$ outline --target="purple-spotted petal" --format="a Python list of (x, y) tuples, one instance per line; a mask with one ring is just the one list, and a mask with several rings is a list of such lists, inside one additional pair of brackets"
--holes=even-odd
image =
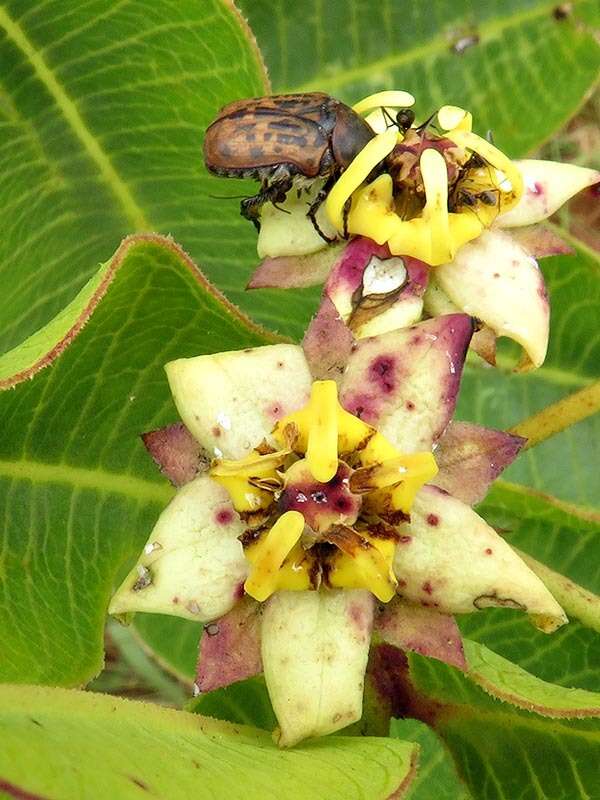
[(415, 258), (391, 256), (386, 245), (379, 245), (365, 237), (355, 237), (345, 248), (339, 256), (330, 273), (324, 291), (334, 304), (340, 314), (358, 338), (362, 338), (409, 325), (421, 318), (423, 306), (423, 295), (428, 281), (428, 267)]
[(317, 313), (311, 322), (306, 332), (302, 346), (313, 378), (317, 380), (323, 380), (332, 379), (339, 383), (354, 342), (354, 338), (350, 330), (343, 321), (331, 300), (324, 294)]
[(570, 198), (585, 188), (600, 182), (600, 172), (566, 163), (538, 160), (523, 160), (514, 162), (522, 173), (524, 181), (524, 193), (516, 206), (498, 217), (495, 224), (500, 227), (522, 226), (537, 223), (548, 217), (561, 207)]
[(262, 665), (260, 651), (260, 628), (259, 603), (248, 597), (244, 597), (222, 618), (205, 626), (200, 643), (200, 652), (196, 676), (196, 685), (199, 691), (206, 692), (225, 687), (234, 682), (252, 677), (262, 672)]
[(430, 449), (444, 431), (454, 411), (463, 365), (473, 328), (471, 318), (461, 313), (436, 318), (405, 329), (395, 331), (359, 341), (350, 357), (342, 382), (340, 396), (342, 405), (349, 411), (375, 426), (395, 447), (406, 453)]
[(550, 633), (567, 621), (564, 612), (540, 580), (525, 564), (509, 545), (466, 504), (434, 486), (426, 486), (418, 494), (411, 510), (411, 521), (400, 526), (402, 537), (396, 549), (394, 569), (398, 582), (398, 593), (412, 602), (447, 613), (467, 613), (493, 605), (526, 611), (537, 628)]
[(200, 622), (211, 621), (226, 614), (239, 598), (239, 588), (247, 576), (248, 569), (239, 538), (246, 527), (233, 509), (226, 491), (206, 475), (201, 475), (180, 489), (159, 518), (137, 563), (112, 598), (109, 610), (113, 615), (139, 611), (174, 615)]
[(387, 643), (404, 650), (408, 650), (430, 657), (435, 658), (466, 672), (467, 667), (460, 632), (453, 617), (428, 608), (407, 603), (397, 598), (386, 604), (375, 617), (373, 633)]
[(146, 448), (151, 456), (162, 472), (175, 486), (179, 487), (189, 482), (208, 466), (207, 460), (203, 457), (200, 446), (183, 423), (177, 423), (143, 434), (141, 438)]
[(301, 592), (285, 591), (276, 593), (265, 603), (261, 628), (262, 656), (265, 678), (271, 701), (279, 724), (278, 743), (286, 748), (308, 737), (324, 735), (345, 727), (361, 718), (365, 672), (370, 644), (374, 604), (372, 594), (363, 590), (322, 590)]
[(176, 406), (185, 425), (211, 457), (236, 459), (245, 456), (264, 439), (273, 445), (271, 433), (277, 421), (286, 415), (301, 408), (307, 401), (310, 393), (311, 377), (302, 349), (296, 345), (279, 344), (172, 361), (165, 367)]
[(443, 291), (456, 306), (487, 324), (499, 336), (506, 336), (516, 341), (524, 348), (526, 355), (526, 365), (537, 367), (543, 363), (547, 349), (549, 329), (549, 304), (543, 276), (535, 260), (507, 233), (500, 230), (488, 230), (474, 242), (466, 245), (459, 250), (453, 262), (437, 267), (435, 273), (436, 281)]
[(532, 256), (537, 259), (557, 255), (567, 255), (573, 253), (573, 248), (556, 233), (551, 228), (541, 225), (533, 225), (519, 228), (515, 228), (510, 231), (512, 238), (516, 241)]
[(333, 265), (338, 258), (345, 245), (332, 245), (315, 253), (303, 256), (283, 256), (265, 259), (254, 272), (250, 281), (247, 286), (248, 289), (270, 288), (303, 288), (323, 284), (327, 278)]
[(504, 469), (513, 462), (527, 440), (519, 436), (465, 422), (451, 422), (441, 438), (435, 451), (435, 456), (439, 471), (433, 480), (436, 486), (445, 490), (455, 497), (470, 505), (474, 505), (483, 499), (492, 483)]

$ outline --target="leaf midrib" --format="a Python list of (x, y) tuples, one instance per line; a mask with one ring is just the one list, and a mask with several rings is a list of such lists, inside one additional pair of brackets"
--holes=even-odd
[(7, 36), (25, 57), (37, 77), (55, 101), (68, 124), (88, 155), (96, 165), (101, 175), (121, 206), (130, 226), (136, 231), (149, 231), (153, 228), (128, 187), (114, 166), (110, 158), (84, 120), (75, 102), (68, 94), (44, 59), (42, 55), (34, 46), (18, 23), (10, 17), (5, 7), (0, 6), (0, 27), (4, 28)]
[[(91, 489), (108, 493), (120, 494), (141, 502), (151, 502), (161, 506), (167, 504), (173, 497), (175, 489), (165, 482), (144, 479), (125, 472), (113, 472), (97, 467), (79, 467), (62, 462), (52, 463), (29, 459), (15, 460), (0, 460), (0, 478), (28, 481), (34, 484), (65, 484), (77, 489)], [(587, 522), (595, 522), (599, 516), (594, 510), (563, 501), (550, 495), (540, 493), (524, 485), (497, 479), (494, 485), (503, 490), (523, 495), (530, 495), (564, 512), (575, 516)]]
[(65, 484), (76, 489), (91, 489), (109, 494), (120, 494), (136, 501), (164, 506), (173, 498), (174, 490), (169, 484), (139, 478), (127, 473), (111, 472), (98, 467), (91, 468), (79, 467), (60, 462), (55, 464), (27, 459), (16, 461), (0, 460), (0, 478), (28, 481), (34, 484)]
[[(419, 44), (376, 61), (372, 61), (365, 65), (341, 71), (335, 76), (316, 76), (306, 83), (278, 91), (285, 92), (303, 92), (321, 89), (325, 86), (329, 89), (360, 81), (368, 77), (371, 72), (377, 72), (425, 59), (448, 51), (449, 44), (447, 35), (445, 31), (423, 43)], [(488, 39), (496, 38), (505, 31), (526, 22), (548, 14), (556, 6), (556, 2), (545, 2), (525, 11), (520, 11), (502, 19), (493, 19), (479, 25), (478, 32), (482, 42)]]

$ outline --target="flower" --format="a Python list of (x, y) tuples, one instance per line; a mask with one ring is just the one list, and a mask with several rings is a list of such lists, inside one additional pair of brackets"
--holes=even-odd
[(173, 361), (165, 368), (182, 423), (145, 436), (146, 445), (165, 472), (182, 485), (159, 518), (138, 561), (111, 600), (112, 614), (142, 611), (173, 614), (205, 624), (197, 685), (206, 691), (262, 671), (279, 724), (277, 739), (281, 747), (340, 729), (361, 717), (364, 678), (372, 635), (466, 668), (459, 633), (450, 615), (496, 605), (525, 610), (540, 629), (550, 632), (567, 620), (560, 606), (510, 546), (471, 509), (498, 472), (515, 457), (524, 440), (501, 432), (450, 422), (472, 329), (472, 319), (458, 313), (355, 342), (331, 303), (325, 304), (307, 332), (303, 347), (284, 344)]
[[(291, 193), (284, 207), (287, 215), (266, 206), (258, 243), (259, 254), (267, 257), (250, 282), (252, 288), (272, 286), (290, 287), (326, 281), (325, 292), (359, 338), (392, 329), (423, 317), (463, 311), (479, 319), (482, 330), (473, 340), (475, 351), (494, 364), (496, 336), (508, 336), (525, 349), (520, 370), (541, 366), (548, 348), (549, 302), (536, 258), (570, 251), (569, 247), (549, 229), (531, 227), (553, 214), (571, 196), (600, 180), (599, 172), (569, 164), (532, 160), (512, 161), (490, 142), (472, 132), (472, 114), (455, 106), (444, 106), (434, 115), (438, 125), (426, 124), (400, 131), (388, 125), (397, 109), (377, 107), (390, 99), (377, 94), (358, 103), (354, 110), (373, 111), (367, 118), (376, 134), (343, 173), (328, 195), (321, 226), (330, 235), (355, 237), (341, 253), (338, 245), (328, 246), (329, 258), (324, 251), (325, 243), (306, 217), (306, 200)], [(399, 93), (404, 103), (413, 99), (405, 93)]]

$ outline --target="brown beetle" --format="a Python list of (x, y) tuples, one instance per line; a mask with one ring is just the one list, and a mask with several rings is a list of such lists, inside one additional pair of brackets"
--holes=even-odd
[(221, 176), (256, 179), (261, 181), (261, 190), (254, 196), (241, 201), (241, 214), (259, 227), (260, 208), (264, 202), (282, 203), (296, 180), (300, 189), (318, 178), (326, 178), (325, 184), (306, 212), (316, 230), (326, 241), (330, 241), (319, 228), (314, 216), (336, 179), (375, 134), (365, 120), (348, 106), (324, 93), (314, 93), (279, 95), (237, 101), (225, 106), (207, 130), (204, 142), (204, 157), (207, 170)]

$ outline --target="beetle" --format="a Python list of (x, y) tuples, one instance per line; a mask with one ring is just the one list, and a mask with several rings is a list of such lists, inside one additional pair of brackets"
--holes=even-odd
[(258, 179), (262, 185), (258, 194), (241, 200), (240, 213), (259, 229), (260, 209), (265, 202), (282, 203), (294, 184), (301, 190), (318, 178), (325, 178), (325, 183), (309, 207), (307, 214), (316, 230), (325, 241), (332, 241), (319, 229), (315, 214), (334, 182), (375, 134), (367, 122), (350, 107), (325, 93), (315, 92), (269, 96), (236, 101), (224, 106), (207, 130), (204, 142), (204, 161), (209, 171), (220, 176)]

